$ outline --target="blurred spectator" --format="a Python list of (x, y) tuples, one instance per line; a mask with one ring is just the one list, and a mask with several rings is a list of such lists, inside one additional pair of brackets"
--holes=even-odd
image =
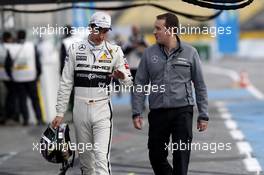
[(116, 34), (115, 36), (114, 34), (114, 40), (115, 44), (119, 45), (121, 47), (125, 46), (124, 45), (122, 38), (120, 34)]
[(4, 124), (5, 120), (5, 116), (4, 111), (5, 113), (4, 106), (4, 101), (3, 99), (4, 95), (5, 91), (4, 93), (3, 81), (9, 78), (7, 77), (6, 72), (6, 70), (5, 72), (4, 65), (5, 61), (8, 54), (8, 53), (7, 49), (5, 49), (2, 43), (2, 41), (1, 39), (0, 46), (0, 124)]
[(126, 56), (128, 63), (130, 67), (131, 73), (133, 77), (134, 80), (136, 72), (140, 61), (142, 57), (144, 50), (147, 46), (147, 44), (144, 38), (143, 33), (142, 35), (139, 27), (135, 25), (133, 25), (131, 30), (132, 34), (129, 38), (127, 43), (125, 44), (124, 49), (124, 53)]
[[(121, 98), (122, 96), (122, 91), (120, 89), (121, 84), (120, 83), (118, 79), (114, 78), (112, 80), (113, 86), (114, 84), (115, 91), (117, 95), (117, 97)], [(113, 42), (122, 48), (123, 48), (123, 41), (120, 35), (121, 34), (116, 34), (113, 39)]]
[(64, 35), (62, 39), (62, 42), (60, 52), (60, 73), (61, 75), (63, 70), (66, 54), (67, 56), (67, 51), (70, 46), (70, 45), (73, 41), (71, 31), (72, 33), (72, 27), (70, 25), (66, 25), (64, 28)]
[[(44, 124), (43, 117), (42, 119), (42, 114), (40, 105), (40, 101), (38, 93), (38, 86), (37, 84), (39, 80), (40, 76), (42, 72), (41, 64), (38, 51), (37, 52), (37, 47), (31, 42), (26, 42), (26, 32), (23, 30), (19, 30), (17, 33), (17, 43), (25, 46), (23, 48), (21, 55), (24, 52), (28, 52), (27, 46), (32, 48), (31, 51), (32, 51), (31, 55), (29, 55), (31, 59), (27, 58), (26, 59), (28, 60), (26, 60), (28, 64), (32, 64), (32, 70), (36, 71), (34, 72), (35, 76), (30, 79), (30, 78), (26, 81), (23, 82), (23, 85), (27, 95), (30, 97), (35, 114), (37, 120), (37, 124), (40, 125)], [(27, 125), (28, 123), (28, 121), (27, 121), (23, 123), (23, 125)], [(24, 99), (22, 100), (26, 100), (26, 98), (27, 97), (23, 96)]]
[[(5, 88), (3, 83), (1, 79), (0, 82), (0, 125), (5, 123), (5, 110), (4, 106), (5, 104), (4, 100), (5, 94)], [(2, 52), (1, 48), (0, 47), (0, 52), (1, 52)], [(0, 53), (0, 56), (1, 54), (3, 53)], [(1, 57), (0, 59), (2, 59)]]
[[(141, 59), (143, 55), (144, 50), (147, 46), (147, 44), (142, 33), (141, 32), (139, 27), (135, 25), (133, 25), (131, 29), (132, 34), (129, 38), (127, 43), (125, 44), (124, 49), (124, 53), (127, 59), (133, 79), (135, 79), (136, 72), (139, 65)], [(131, 96), (131, 101), (133, 97), (134, 96)]]
[(18, 92), (19, 105), (23, 118), (23, 124), (24, 126), (28, 125), (28, 118), (29, 116), (27, 104), (27, 96), (29, 96), (31, 100), (32, 104), (36, 117), (38, 125), (44, 124), (41, 111), (39, 98), (38, 93), (37, 83), (41, 74), (41, 66), (37, 50), (33, 43), (25, 40), (26, 38), (26, 32), (23, 30), (19, 30), (17, 33), (17, 43), (8, 46), (11, 56), (12, 60), (12, 64), (9, 64), (9, 67), (12, 71), (12, 77), (15, 82), (16, 88)]
[(3, 35), (3, 42), (1, 54), (1, 62), (3, 66), (4, 64), (4, 69), (2, 72), (1, 81), (3, 81), (6, 88), (5, 108), (5, 112), (2, 114), (6, 117), (2, 118), (1, 123), (3, 124), (7, 122), (18, 122), (19, 120), (19, 115), (17, 102), (17, 95), (18, 91), (17, 91), (15, 83), (14, 84), (11, 72), (11, 68), (9, 65), (11, 64), (10, 59), (11, 61), (10, 54), (10, 53), (8, 49), (6, 49), (6, 45), (11, 43), (13, 42), (13, 38), (11, 33), (9, 32), (4, 32)]

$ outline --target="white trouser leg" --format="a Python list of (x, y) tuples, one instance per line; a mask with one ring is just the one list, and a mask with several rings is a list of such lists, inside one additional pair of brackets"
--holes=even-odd
[(78, 146), (80, 149), (78, 150), (79, 154), (80, 164), (82, 172), (83, 175), (95, 175), (94, 159), (94, 152), (91, 148), (89, 151), (86, 147), (87, 143), (89, 145), (93, 144), (93, 135), (92, 131), (91, 118), (88, 116), (91, 116), (90, 109), (91, 106), (87, 105), (84, 101), (80, 100), (75, 100), (74, 105), (73, 116), (73, 120), (75, 128), (76, 138)]
[(94, 149), (95, 161), (95, 167), (96, 175), (111, 175), (110, 158), (110, 153), (112, 134), (112, 114), (111, 107), (108, 101), (104, 101), (106, 102), (99, 103), (95, 103), (93, 106), (93, 111), (92, 115), (93, 123), (93, 139), (97, 149)]

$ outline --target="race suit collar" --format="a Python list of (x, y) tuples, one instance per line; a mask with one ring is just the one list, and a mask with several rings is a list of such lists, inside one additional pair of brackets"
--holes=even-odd
[(89, 48), (92, 50), (100, 50), (104, 47), (105, 43), (104, 41), (100, 44), (99, 45), (95, 45), (95, 43), (88, 38), (87, 40)]

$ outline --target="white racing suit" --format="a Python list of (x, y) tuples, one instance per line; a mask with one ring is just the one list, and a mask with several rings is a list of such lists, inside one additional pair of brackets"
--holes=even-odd
[(80, 164), (81, 166), (82, 174), (89, 175), (107, 175), (111, 174), (109, 155), (112, 133), (112, 113), (108, 90), (107, 89), (112, 81), (110, 76), (114, 70), (118, 70), (125, 74), (125, 78), (122, 80), (118, 80), (124, 85), (133, 85), (129, 68), (120, 47), (104, 41), (103, 43), (98, 46), (93, 45), (90, 41), (81, 41), (71, 45), (65, 60), (65, 64), (62, 75), (58, 92), (56, 109), (57, 111), (57, 116), (63, 116), (66, 110), (72, 88), (74, 87), (74, 99), (73, 120), (76, 132), (77, 142), (78, 146), (84, 148), (81, 150), (79, 149)]

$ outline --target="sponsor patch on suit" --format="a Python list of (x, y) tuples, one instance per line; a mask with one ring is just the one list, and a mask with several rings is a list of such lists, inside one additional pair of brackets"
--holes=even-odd
[(87, 56), (77, 55), (76, 58), (77, 61), (86, 61), (87, 60)]
[(111, 63), (111, 60), (98, 60), (100, 64), (101, 63)]

